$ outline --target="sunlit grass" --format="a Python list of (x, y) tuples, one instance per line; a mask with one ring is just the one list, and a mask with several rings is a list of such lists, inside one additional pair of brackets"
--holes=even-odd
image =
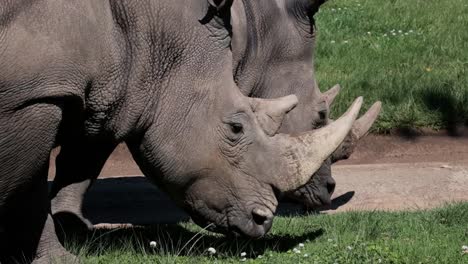
[[(237, 263), (241, 262), (252, 263), (461, 263), (468, 263), (468, 254), (463, 254), (463, 246), (468, 245), (468, 204), (464, 203), (435, 210), (415, 212), (355, 212), (332, 215), (314, 215), (294, 217), (280, 217), (276, 219), (273, 228), (268, 236), (259, 240), (248, 240), (229, 238), (204, 231), (192, 224), (167, 225), (112, 231), (99, 231), (81, 240), (76, 239), (74, 243), (68, 242), (69, 247), (81, 255), (86, 263)], [(207, 251), (210, 247), (216, 250), (215, 255)], [(155, 247), (150, 246), (151, 241), (157, 242)]]
[(343, 112), (356, 96), (364, 94), (367, 108), (375, 100), (383, 101), (383, 113), (374, 128), (376, 131), (385, 132), (393, 128), (403, 128), (414, 127), (447, 128), (466, 123), (468, 118), (468, 2), (464, 0), (439, 1), (435, 0), (334, 0), (326, 2), (317, 17), (318, 34), (316, 54), (316, 71), (321, 89), (325, 90), (337, 83), (342, 84), (343, 90), (334, 107), (334, 116)]

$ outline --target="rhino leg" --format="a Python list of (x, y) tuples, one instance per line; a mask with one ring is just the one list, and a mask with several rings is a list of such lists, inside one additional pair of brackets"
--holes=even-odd
[(46, 221), (40, 240), (39, 246), (36, 252), (36, 256), (32, 263), (33, 264), (65, 263), (69, 264), (79, 263), (79, 258), (66, 251), (64, 247), (60, 244), (55, 231), (54, 222), (51, 214), (49, 214)]
[[(91, 230), (93, 226), (89, 220), (83, 215), (82, 208), (83, 199), (86, 192), (93, 182), (98, 176), (105, 162), (115, 147), (115, 145), (110, 143), (105, 143), (88, 139), (83, 136), (77, 136), (73, 142), (67, 142), (62, 145), (61, 151), (57, 158), (56, 165), (56, 175), (53, 184), (50, 196), (52, 199), (52, 211), (55, 221), (65, 233), (72, 231), (84, 231)], [(76, 140), (76, 138), (81, 138), (81, 140)]]
[[(64, 254), (69, 255), (61, 245), (55, 234), (55, 230), (50, 213), (50, 204), (47, 193), (47, 174), (50, 152), (54, 146), (63, 111), (57, 106), (49, 102), (45, 103), (38, 103), (31, 105), (27, 105), (7, 114), (4, 112), (0, 118), (0, 259), (0, 263), (19, 263), (29, 262), (38, 256), (51, 256), (59, 251)], [(42, 258), (45, 264), (47, 258)]]

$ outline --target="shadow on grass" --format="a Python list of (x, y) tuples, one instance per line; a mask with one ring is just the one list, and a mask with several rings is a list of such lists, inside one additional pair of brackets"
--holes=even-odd
[(468, 92), (464, 91), (457, 95), (453, 87), (453, 83), (447, 83), (440, 86), (424, 89), (420, 94), (422, 101), (430, 111), (437, 111), (441, 113), (442, 121), (444, 126), (447, 130), (449, 135), (455, 137), (464, 136), (461, 128), (468, 125)]
[[(227, 237), (204, 231), (200, 233), (192, 230), (200, 230), (192, 224), (187, 224), (189, 217), (172, 202), (163, 192), (152, 185), (143, 177), (125, 177), (121, 178), (98, 179), (88, 194), (84, 202), (86, 215), (93, 224), (104, 223), (116, 224), (123, 223), (128, 223), (137, 227), (116, 229), (100, 229), (87, 233), (86, 228), (74, 215), (65, 213), (61, 215), (56, 215), (56, 222), (60, 239), (70, 245), (72, 250), (84, 248), (85, 255), (95, 256), (109, 252), (132, 252), (145, 254), (194, 255), (204, 255), (208, 247), (214, 247), (226, 257), (239, 256), (240, 252), (247, 252), (252, 255), (259, 255), (268, 250), (283, 252), (290, 250), (306, 240), (313, 240), (322, 235), (324, 231), (314, 226), (309, 227), (305, 226), (306, 231), (300, 231), (301, 235), (287, 234), (270, 234), (263, 238), (255, 240), (236, 237)], [(278, 216), (302, 216), (311, 214), (302, 206), (291, 204), (283, 204), (278, 210)], [(159, 246), (154, 249), (149, 246), (149, 241), (156, 241)], [(345, 203), (338, 198), (336, 208)], [(353, 195), (347, 198), (349, 202)]]
[[(239, 256), (240, 252), (246, 252), (249, 257), (261, 255), (268, 250), (280, 252), (285, 252), (292, 249), (301, 243), (307, 240), (311, 241), (321, 236), (325, 232), (321, 229), (316, 229), (301, 235), (269, 235), (260, 239), (249, 239), (238, 237), (227, 237), (203, 231), (199, 232), (193, 231), (181, 225), (176, 224), (164, 225), (162, 224), (145, 227), (139, 227), (108, 230), (110, 229), (99, 229), (84, 235), (71, 237), (66, 241), (72, 241), (67, 244), (85, 245), (85, 254), (89, 256), (96, 256), (108, 252), (133, 252), (148, 255), (157, 255), (194, 256), (207, 255), (207, 248), (214, 247), (218, 252), (218, 256), (225, 257)], [(150, 241), (155, 241), (157, 245), (154, 249), (150, 247)]]
[[(84, 216), (90, 220), (92, 224), (106, 223), (115, 224), (129, 223), (135, 225), (172, 224), (187, 221), (191, 218), (181, 209), (162, 191), (153, 185), (144, 177), (121, 177), (119, 178), (112, 178), (98, 179), (86, 195), (84, 201)], [(311, 213), (301, 204), (289, 202), (281, 202), (275, 215), (278, 216), (300, 216), (307, 215)], [(56, 220), (60, 218), (62, 228), (67, 229), (69, 225), (71, 229), (86, 229), (85, 225), (82, 227), (81, 221), (71, 214), (63, 213), (56, 216)], [(350, 192), (332, 200), (332, 205), (328, 208), (320, 208), (319, 211), (327, 210), (331, 209), (334, 210), (350, 201), (355, 192)]]

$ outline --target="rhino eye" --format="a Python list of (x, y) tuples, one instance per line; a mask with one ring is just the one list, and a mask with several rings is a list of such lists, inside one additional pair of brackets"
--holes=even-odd
[(238, 134), (243, 132), (243, 128), (242, 124), (238, 123), (231, 123), (229, 124), (230, 126), (231, 132), (235, 134)]

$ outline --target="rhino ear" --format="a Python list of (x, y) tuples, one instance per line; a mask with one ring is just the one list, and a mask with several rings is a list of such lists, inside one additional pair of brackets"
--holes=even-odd
[(256, 116), (258, 121), (260, 125), (267, 135), (272, 136), (276, 134), (279, 129), (286, 114), (290, 111), (296, 106), (298, 102), (298, 98), (294, 95), (287, 96), (275, 99), (269, 99), (249, 98), (252, 110)]
[(227, 10), (225, 9), (230, 9), (232, 5), (234, 0), (208, 0), (208, 3), (218, 11)]

